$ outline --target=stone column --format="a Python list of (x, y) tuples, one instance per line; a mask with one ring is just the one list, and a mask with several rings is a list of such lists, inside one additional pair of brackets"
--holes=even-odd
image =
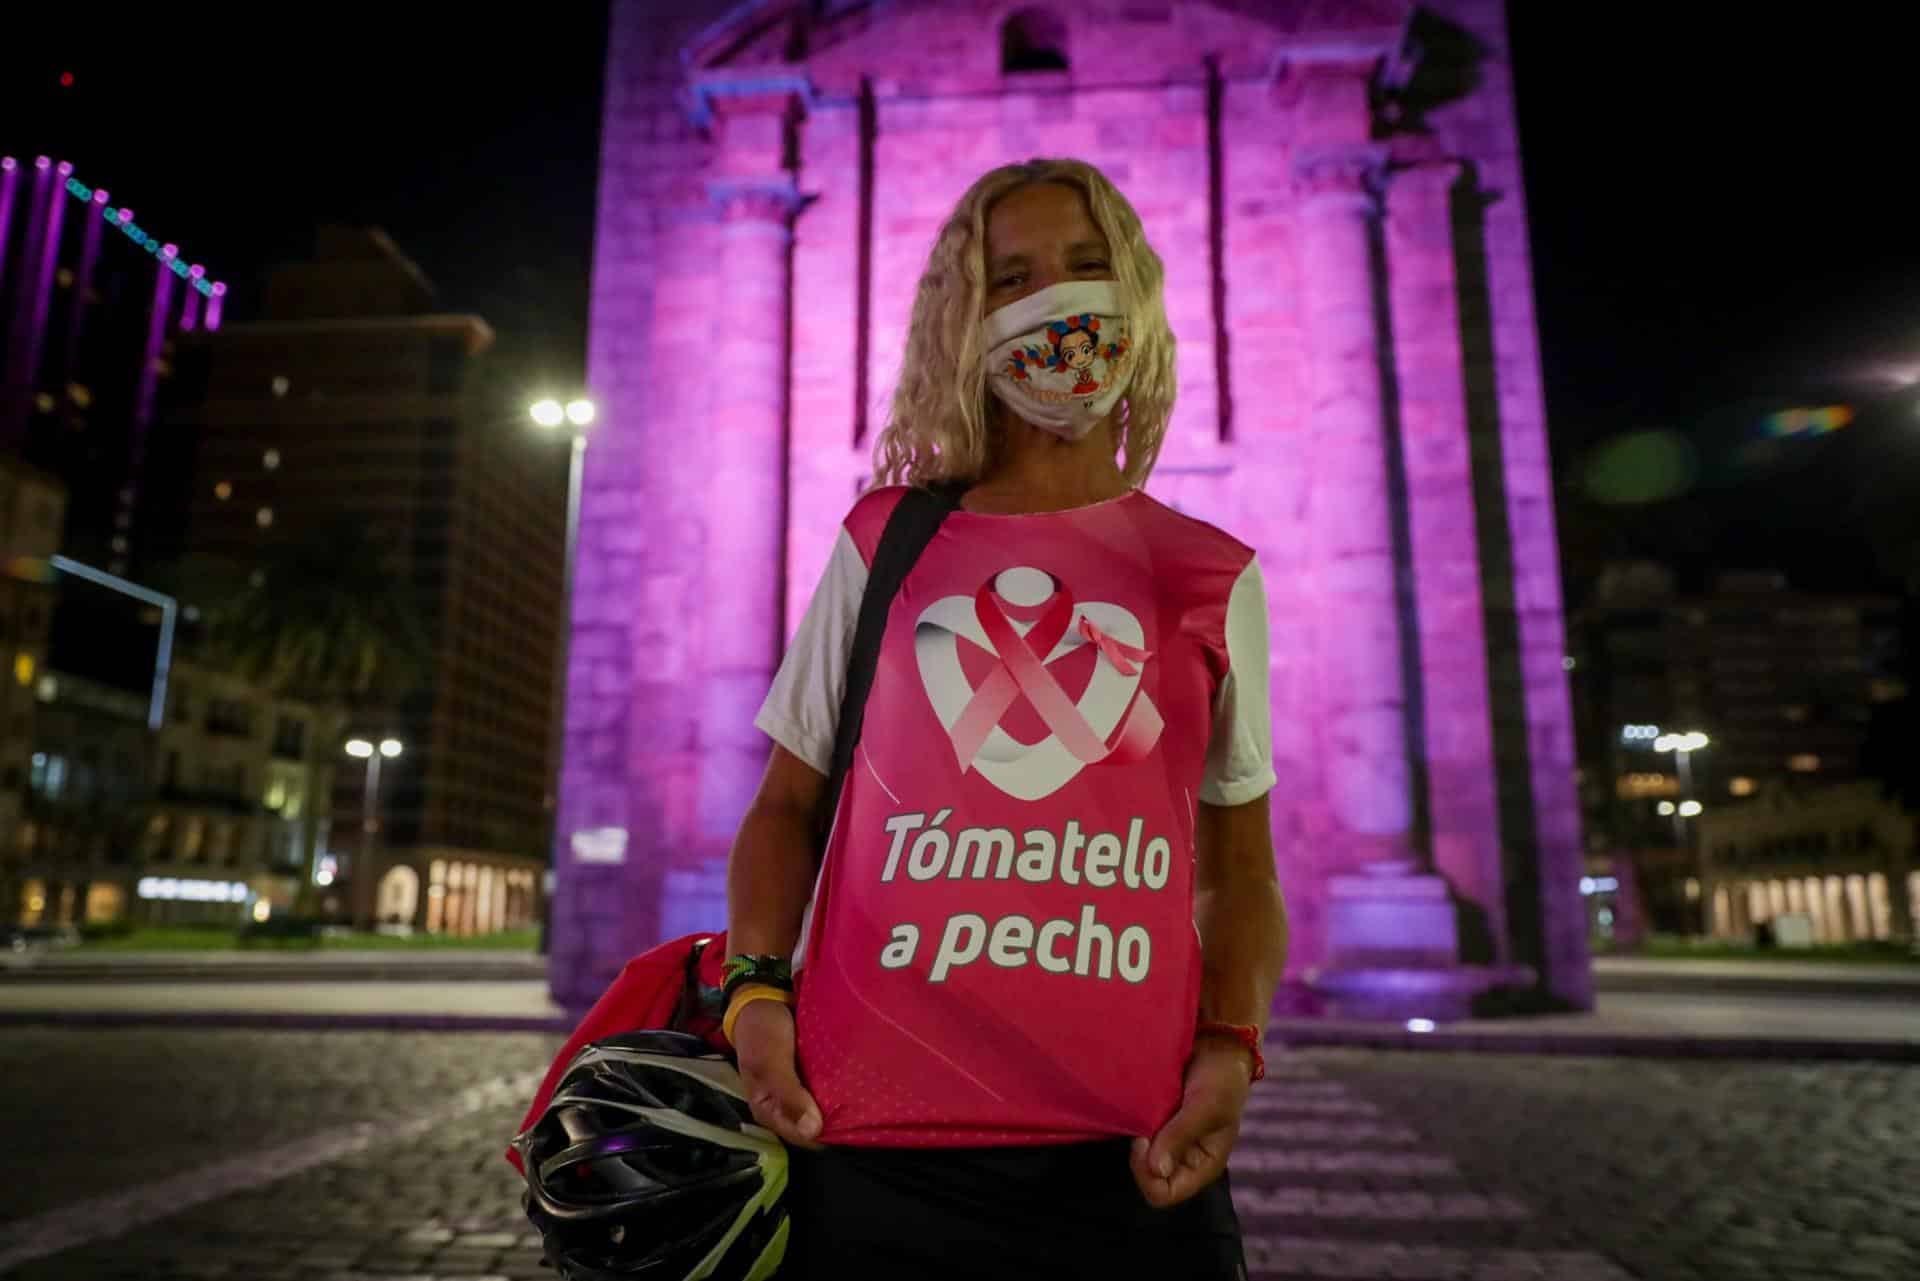
[[(791, 222), (799, 202), (794, 176), (785, 167), (798, 100), (788, 93), (723, 99), (716, 103), (722, 152), (709, 189), (723, 228), (712, 315), (711, 360), (700, 376), (714, 378), (714, 399), (708, 421), (691, 425), (686, 445), (706, 455), (708, 471), (704, 564), (705, 624), (699, 735), (701, 755), (696, 815), (699, 850), (709, 857), (724, 856), (764, 768), (769, 746), (752, 722), (778, 664), (784, 636), (785, 473)], [(693, 928), (718, 927), (719, 919)]]
[(1311, 508), (1309, 572), (1316, 578), (1320, 634), (1318, 712), (1325, 794), (1347, 869), (1327, 879), (1327, 964), (1312, 980), (1340, 1013), (1367, 1017), (1456, 1013), (1460, 1002), (1434, 993), (1453, 984), (1458, 949), (1454, 911), (1443, 880), (1423, 872), (1411, 841), (1412, 783), (1392, 512), (1395, 497), (1389, 479), (1373, 242), (1385, 149), (1368, 143), (1345, 143), (1302, 150), (1295, 163), (1309, 377)]
[(1407, 858), (1411, 800), (1394, 551), (1392, 539), (1372, 250), (1372, 224), (1377, 211), (1374, 189), (1385, 156), (1382, 148), (1362, 145), (1320, 148), (1300, 156), (1296, 164), (1309, 382), (1312, 565), (1321, 608), (1320, 707), (1327, 799), (1357, 863)]
[(1452, 220), (1452, 195), (1463, 170), (1456, 160), (1438, 160), (1395, 170), (1387, 189), (1384, 234), (1398, 413), (1405, 465), (1409, 538), (1416, 595), (1431, 863), (1459, 898), (1472, 904), (1461, 923), (1461, 952), (1471, 959), (1500, 964), (1508, 958), (1508, 933), (1481, 578), (1480, 504), (1497, 500), (1476, 490), (1467, 412), (1466, 378)]

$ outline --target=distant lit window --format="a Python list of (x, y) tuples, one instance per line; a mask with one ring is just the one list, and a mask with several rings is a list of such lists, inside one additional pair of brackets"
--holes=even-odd
[(221, 501), (226, 501), (232, 496), (233, 488), (230, 482), (220, 481), (214, 487), (215, 497)]
[(33, 683), (36, 669), (36, 663), (33, 655), (24, 651), (17, 653), (14, 664), (14, 673), (17, 683), (24, 687)]
[(263, 467), (270, 471), (275, 470), (280, 466), (281, 458), (280, 452), (276, 449), (267, 449), (263, 456)]
[(1737, 777), (1729, 781), (1729, 790), (1732, 795), (1739, 796), (1750, 796), (1756, 791), (1756, 781), (1747, 777)]
[(84, 385), (77, 383), (69, 383), (67, 390), (68, 398), (76, 407), (84, 410), (90, 407), (92, 403), (91, 391)]
[(1790, 705), (1783, 710), (1784, 718), (1790, 722), (1798, 723), (1806, 721), (1810, 714), (1810, 709), (1805, 705)]
[(55, 398), (49, 393), (42, 392), (35, 395), (33, 403), (37, 411), (43, 413), (51, 413), (55, 407)]
[(1678, 794), (1678, 781), (1672, 776), (1655, 772), (1634, 772), (1619, 777), (1616, 781), (1616, 794), (1623, 799), (1632, 799), (1649, 797), (1672, 796)]
[(256, 520), (259, 527), (264, 528), (270, 527), (273, 523), (274, 517), (272, 509), (268, 507), (261, 507), (256, 513)]
[(286, 376), (277, 375), (272, 378), (271, 386), (272, 394), (277, 398), (284, 398), (290, 390), (290, 381)]
[[(61, 288), (69, 288), (74, 284), (75, 276), (71, 269), (63, 267), (56, 272), (56, 283)], [(63, 76), (63, 84), (70, 83), (70, 77)]]
[(54, 702), (58, 696), (58, 683), (56, 678), (50, 674), (43, 674), (39, 679), (37, 690), (37, 696), (40, 702)]
[(1801, 753), (1789, 756), (1787, 764), (1790, 771), (1802, 773), (1810, 773), (1818, 771), (1821, 764), (1820, 758), (1817, 754)]
[(125, 554), (129, 549), (130, 544), (128, 540), (124, 535), (114, 537), (111, 541), (112, 550), (116, 553), (121, 554)]

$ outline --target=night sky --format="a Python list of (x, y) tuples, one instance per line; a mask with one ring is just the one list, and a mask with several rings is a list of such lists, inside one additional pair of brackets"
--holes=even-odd
[[(1666, 554), (1696, 578), (1713, 567), (1781, 566), (1806, 588), (1890, 586), (1920, 543), (1909, 494), (1920, 493), (1920, 404), (1895, 376), (1920, 377), (1920, 233), (1912, 193), (1914, 99), (1902, 30), (1863, 18), (1767, 20), (1759, 9), (1661, 4), (1576, 6), (1524, 0), (1511, 6), (1543, 348), (1571, 599), (1609, 555)], [(521, 357), (563, 386), (582, 376), (606, 5), (568, 1), (506, 23), (442, 19), (437, 30), (392, 21), (392, 5), (330, 4), (289, 25), (281, 11), (251, 9), (243, 23), (168, 12), (162, 25), (121, 23), (107, 9), (31, 27), (12, 17), (0, 65), (0, 151), (65, 155), (81, 178), (133, 206), (140, 222), (231, 283), (230, 318), (247, 319), (270, 264), (307, 255), (317, 221), (381, 224), (439, 285), (443, 307), (483, 313)], [(1855, 407), (1853, 424), (1828, 436), (1758, 445), (1765, 415), (1782, 408), (1837, 403)], [(1631, 433), (1666, 432), (1694, 457), (1692, 470), (1648, 482), (1644, 453), (1604, 451)], [(1889, 13), (1880, 6), (1832, 6), (1833, 14)]]

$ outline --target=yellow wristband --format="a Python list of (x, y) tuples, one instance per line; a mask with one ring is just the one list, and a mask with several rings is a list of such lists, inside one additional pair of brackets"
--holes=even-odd
[(776, 1000), (788, 1005), (794, 1004), (794, 993), (788, 990), (764, 984), (745, 984), (735, 991), (723, 1019), (722, 1030), (723, 1036), (729, 1044), (733, 1044), (732, 1032), (739, 1013), (748, 1005), (756, 1001), (767, 1000)]

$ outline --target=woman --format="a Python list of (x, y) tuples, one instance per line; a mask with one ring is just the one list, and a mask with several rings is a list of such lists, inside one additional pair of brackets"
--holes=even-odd
[[(1265, 596), (1251, 551), (1218, 530), (1165, 508), (1140, 491), (1160, 448), (1176, 385), (1159, 263), (1132, 208), (1100, 173), (1079, 161), (1043, 160), (994, 170), (973, 184), (938, 237), (916, 298), (900, 384), (876, 452), (880, 480), (849, 512), (828, 568), (756, 723), (776, 741), (770, 764), (731, 853), (729, 940), (751, 982), (734, 990), (728, 1025), (755, 1116), (794, 1149), (793, 1246), (782, 1276), (851, 1276), (883, 1264), (908, 1277), (1086, 1275), (1234, 1278), (1246, 1275), (1225, 1173), (1285, 950), (1285, 915), (1274, 872), (1265, 796), (1272, 785)], [(957, 481), (965, 491), (894, 599), (856, 753), (817, 880), (813, 849), (865, 568), (903, 486)], [(1099, 340), (1098, 358), (1055, 359), (1062, 325)], [(800, 996), (781, 989), (789, 956)]]

